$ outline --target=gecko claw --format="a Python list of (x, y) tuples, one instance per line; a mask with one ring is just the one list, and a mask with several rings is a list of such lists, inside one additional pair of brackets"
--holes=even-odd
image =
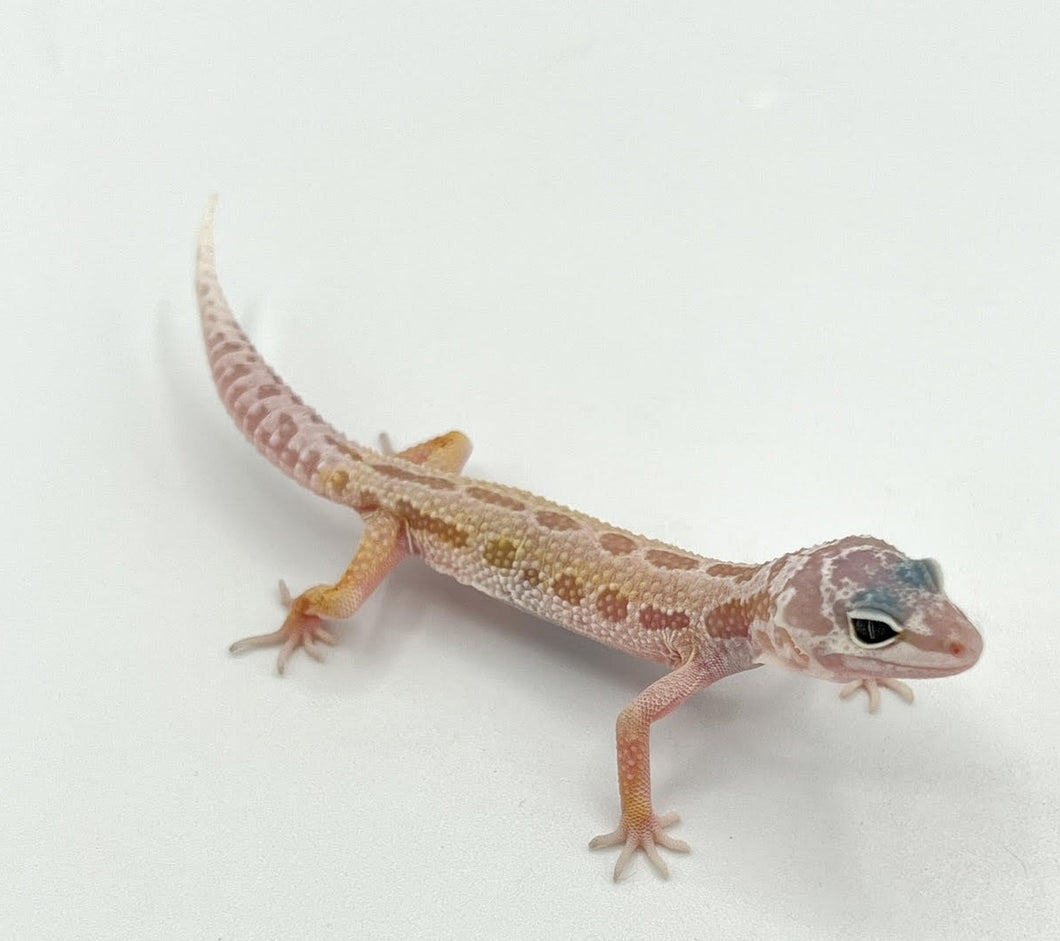
[(589, 849), (598, 849), (621, 845), (622, 849), (614, 867), (613, 877), (615, 882), (619, 881), (637, 849), (642, 849), (655, 869), (663, 879), (669, 879), (669, 868), (658, 851), (659, 846), (672, 851), (686, 853), (691, 851), (687, 842), (668, 836), (663, 830), (679, 821), (679, 814), (669, 813), (659, 816), (652, 815), (646, 823), (637, 825), (623, 823), (611, 833), (599, 835), (590, 841)]
[(313, 588), (293, 600), (285, 582), (281, 580), (279, 586), (281, 603), (288, 609), (288, 616), (279, 630), (238, 640), (230, 645), (229, 652), (236, 654), (253, 649), (280, 645), (276, 665), (278, 674), (283, 675), (290, 657), (300, 646), (315, 661), (324, 662), (323, 652), (316, 646), (318, 642), (331, 646), (337, 645), (337, 639), (327, 628), (320, 617), (308, 612), (315, 597)]
[(869, 698), (869, 713), (874, 714), (878, 711), (880, 704), (880, 698), (879, 687), (885, 687), (893, 691), (910, 705), (914, 700), (914, 692), (907, 684), (899, 680), (890, 678), (877, 679), (871, 678), (864, 678), (847, 683), (840, 691), (840, 698), (844, 700), (848, 699), (860, 689), (864, 688)]

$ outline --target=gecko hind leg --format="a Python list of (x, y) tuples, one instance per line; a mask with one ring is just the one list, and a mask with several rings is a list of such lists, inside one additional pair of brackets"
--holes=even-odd
[(315, 585), (292, 599), (286, 585), (281, 581), (281, 599), (288, 608), (287, 617), (278, 631), (239, 639), (228, 648), (231, 652), (238, 653), (246, 650), (278, 645), (277, 670), (282, 676), (289, 658), (296, 649), (303, 648), (313, 659), (322, 660), (322, 655), (316, 645), (318, 641), (333, 646), (337, 641), (323, 622), (350, 618), (372, 592), (408, 553), (403, 518), (383, 510), (375, 510), (365, 516), (365, 532), (357, 551), (342, 577), (333, 585)]
[[(277, 672), (282, 675), (292, 654), (301, 647), (314, 660), (323, 661), (323, 655), (316, 644), (336, 645), (337, 641), (324, 622), (349, 618), (410, 551), (403, 519), (388, 511), (377, 509), (365, 515), (365, 531), (354, 557), (338, 582), (313, 586), (293, 599), (282, 579), (280, 583), (281, 600), (289, 612), (280, 630), (237, 640), (228, 649), (233, 653), (271, 646), (281, 646), (277, 658)], [(460, 472), (471, 451), (471, 442), (462, 432), (454, 431), (428, 440), (403, 451), (395, 456), (414, 463), (453, 473)]]
[(459, 431), (450, 431), (396, 453), (389, 435), (382, 431), (379, 436), (380, 450), (386, 456), (397, 457), (415, 464), (453, 473), (459, 473), (471, 454), (472, 444), (468, 436)]

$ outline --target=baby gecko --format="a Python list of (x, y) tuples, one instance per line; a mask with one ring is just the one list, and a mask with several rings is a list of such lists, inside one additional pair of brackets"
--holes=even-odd
[(213, 240), (214, 198), (202, 222), (197, 251), (196, 289), (206, 349), (214, 382), (228, 413), (259, 452), (301, 485), (362, 515), (365, 531), (351, 563), (336, 583), (315, 585), (292, 599), (281, 582), (281, 593), (289, 614), (278, 631), (234, 642), (231, 651), (277, 645), (280, 674), (297, 648), (321, 660), (319, 645), (337, 642), (324, 622), (350, 618), (381, 581), (407, 556), (417, 556), (434, 569), (520, 609), (625, 652), (666, 666), (670, 670), (623, 709), (617, 720), (617, 754), (621, 817), (616, 830), (592, 839), (590, 848), (621, 846), (613, 875), (617, 882), (639, 848), (664, 878), (669, 871), (657, 848), (687, 852), (688, 845), (665, 832), (679, 817), (655, 812), (651, 797), (649, 742), (651, 725), (696, 693), (726, 676), (769, 662), (845, 685), (843, 697), (865, 688), (875, 712), (881, 685), (912, 701), (912, 691), (897, 678), (942, 677), (974, 666), (983, 648), (979, 632), (945, 594), (939, 565), (931, 559), (914, 560), (877, 538), (850, 536), (754, 565), (717, 561), (620, 529), (521, 490), (460, 475), (472, 447), (467, 436), (456, 430), (395, 454), (366, 447), (347, 439), (301, 400), (262, 359), (233, 316), (218, 281)]

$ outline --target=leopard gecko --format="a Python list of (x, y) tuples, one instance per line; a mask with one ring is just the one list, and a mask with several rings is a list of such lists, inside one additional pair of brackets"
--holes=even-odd
[(461, 475), (472, 448), (468, 437), (456, 430), (397, 453), (351, 442), (300, 399), (262, 359), (234, 317), (218, 282), (213, 239), (214, 198), (203, 218), (197, 249), (196, 290), (210, 369), (220, 397), (243, 434), (267, 459), (311, 492), (354, 509), (363, 518), (364, 533), (351, 563), (336, 583), (312, 586), (293, 599), (280, 583), (288, 614), (278, 631), (237, 641), (231, 651), (277, 645), (279, 673), (297, 648), (320, 660), (320, 645), (336, 643), (326, 623), (349, 618), (380, 583), (406, 556), (420, 557), (430, 567), (520, 609), (625, 652), (664, 665), (669, 671), (622, 709), (617, 721), (618, 780), (621, 812), (617, 828), (590, 841), (591, 848), (621, 847), (612, 875), (619, 880), (635, 852), (641, 849), (664, 878), (669, 872), (658, 848), (686, 852), (689, 845), (666, 832), (678, 815), (656, 813), (651, 799), (650, 726), (696, 693), (726, 676), (769, 662), (824, 679), (844, 683), (843, 697), (864, 688), (874, 712), (883, 686), (912, 702), (912, 692), (899, 678), (939, 677), (959, 673), (975, 664), (983, 648), (979, 632), (945, 594), (940, 568), (932, 559), (911, 559), (878, 538), (851, 536), (792, 552), (760, 565), (717, 561), (629, 532), (518, 489)]

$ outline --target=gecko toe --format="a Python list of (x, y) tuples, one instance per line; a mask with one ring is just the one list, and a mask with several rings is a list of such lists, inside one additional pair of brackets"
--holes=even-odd
[(247, 650), (256, 649), (274, 645), (281, 642), (285, 636), (285, 632), (282, 629), (277, 631), (264, 634), (251, 636), (243, 638), (232, 643), (228, 648), (230, 653), (240, 653)]
[(647, 820), (635, 822), (624, 821), (615, 831), (597, 836), (588, 844), (592, 850), (617, 846), (622, 847), (614, 868), (613, 876), (615, 881), (620, 881), (637, 850), (641, 848), (661, 878), (669, 878), (669, 867), (659, 852), (659, 848), (680, 852), (690, 852), (690, 847), (684, 841), (668, 836), (662, 829), (677, 822), (680, 818), (675, 812), (658, 816), (650, 816)]
[(877, 713), (881, 704), (880, 689), (882, 687), (892, 690), (907, 703), (911, 704), (914, 700), (913, 690), (905, 683), (899, 680), (890, 678), (877, 679), (873, 678), (863, 678), (845, 684), (841, 689), (839, 694), (841, 699), (848, 699), (861, 689), (865, 690), (868, 696), (868, 710), (871, 715)]

